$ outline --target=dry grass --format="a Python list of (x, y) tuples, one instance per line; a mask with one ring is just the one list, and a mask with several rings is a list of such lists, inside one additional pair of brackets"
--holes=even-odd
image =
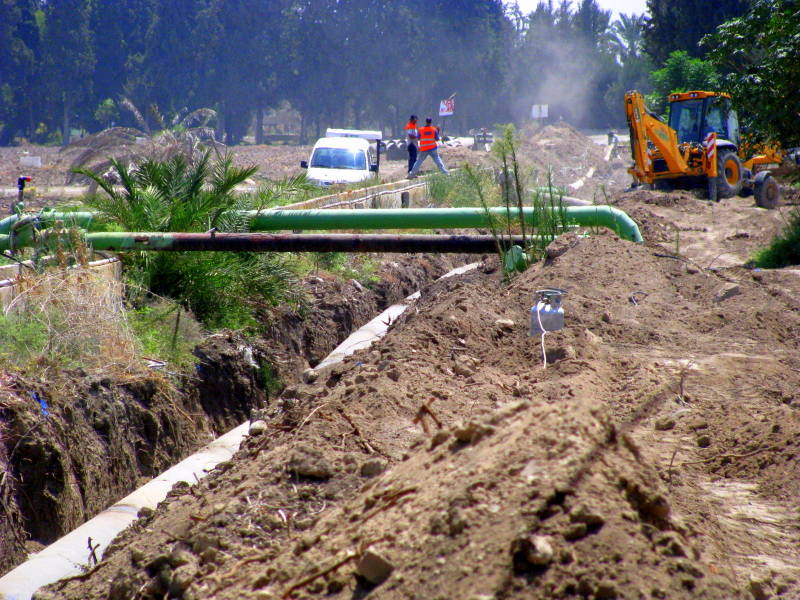
[[(6, 309), (4, 326), (6, 335), (16, 335), (17, 346), (24, 344), (26, 335), (30, 338), (27, 345), (28, 355), (16, 357), (34, 363), (42, 375), (55, 375), (64, 368), (81, 368), (90, 373), (142, 375), (147, 370), (140, 357), (139, 345), (126, 317), (122, 302), (122, 285), (113, 279), (90, 269), (84, 264), (69, 268), (61, 267), (36, 274), (23, 273), (18, 280), (18, 294)], [(14, 356), (5, 356), (13, 362)], [(25, 348), (16, 348), (21, 353)]]

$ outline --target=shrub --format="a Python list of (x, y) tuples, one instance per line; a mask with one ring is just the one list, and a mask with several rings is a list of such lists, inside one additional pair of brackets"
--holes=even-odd
[(757, 252), (754, 257), (755, 266), (766, 268), (780, 268), (795, 265), (800, 265), (800, 209), (794, 209), (790, 215), (783, 232), (772, 241), (769, 246)]
[[(300, 178), (262, 190), (254, 199), (235, 194), (235, 187), (255, 173), (255, 168), (233, 168), (230, 155), (211, 162), (208, 151), (198, 161), (192, 162), (179, 155), (164, 161), (146, 161), (135, 167), (111, 160), (121, 182), (121, 189), (117, 189), (96, 173), (83, 169), (76, 170), (94, 180), (104, 193), (88, 199), (87, 203), (127, 231), (174, 232), (202, 232), (215, 228), (221, 231), (242, 231), (248, 228), (239, 211), (254, 207), (259, 209), (273, 204), (279, 195), (290, 195), (303, 189), (306, 180)], [(207, 326), (239, 328), (254, 325), (256, 312), (260, 306), (282, 303), (301, 303), (303, 296), (289, 258), (281, 255), (222, 252), (138, 252), (127, 255), (128, 275), (135, 284), (132, 290), (147, 290), (174, 300), (193, 313)], [(141, 305), (144, 299), (132, 296)]]

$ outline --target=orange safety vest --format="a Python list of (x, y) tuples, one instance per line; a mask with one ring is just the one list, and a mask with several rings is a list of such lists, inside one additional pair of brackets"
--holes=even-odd
[(437, 129), (433, 126), (424, 126), (418, 129), (420, 138), (419, 149), (421, 151), (431, 150), (437, 147), (436, 139)]
[(417, 124), (409, 121), (405, 127), (407, 134), (409, 142), (416, 142), (418, 135), (417, 128), (418, 130)]

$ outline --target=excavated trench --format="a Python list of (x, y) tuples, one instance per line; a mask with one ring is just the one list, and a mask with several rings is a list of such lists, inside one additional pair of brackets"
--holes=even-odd
[(319, 362), (348, 335), (390, 305), (412, 293), (464, 261), (462, 257), (444, 256), (402, 257), (383, 263), (379, 282), (367, 288), (354, 280), (342, 281), (328, 275), (310, 276), (305, 281), (311, 303), (304, 315), (284, 309), (273, 314), (265, 335), (251, 340), (231, 331), (210, 335), (195, 351), (199, 359), (195, 375), (175, 388), (159, 371), (144, 379), (119, 379), (90, 377), (78, 370), (64, 374), (58, 382), (3, 373), (0, 384), (0, 575), (24, 560), (26, 554), (58, 539), (134, 489), (227, 430), (249, 418), (251, 410), (265, 407), (281, 388), (299, 382), (304, 371)]

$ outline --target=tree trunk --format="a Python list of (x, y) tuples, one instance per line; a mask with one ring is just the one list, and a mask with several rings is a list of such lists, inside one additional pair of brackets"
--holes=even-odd
[(223, 103), (217, 112), (217, 125), (215, 135), (218, 141), (225, 143), (225, 108)]
[(64, 95), (63, 108), (64, 106), (63, 119), (63, 126), (62, 143), (62, 147), (68, 146), (70, 139), (70, 104), (71, 104), (66, 95)]
[(307, 142), (306, 139), (306, 128), (307, 124), (305, 114), (301, 112), (300, 131), (300, 136), (299, 143), (304, 146)]
[(263, 109), (259, 106), (256, 110), (255, 129), (255, 144), (259, 145), (264, 143), (263, 124)]

